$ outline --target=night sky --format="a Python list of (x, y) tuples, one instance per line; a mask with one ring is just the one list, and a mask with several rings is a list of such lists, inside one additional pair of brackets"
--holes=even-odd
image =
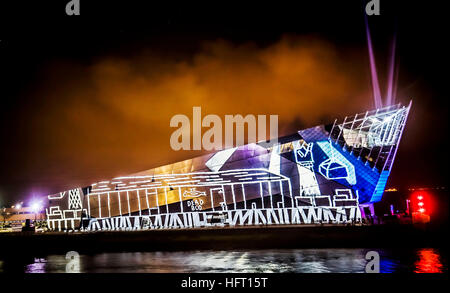
[[(13, 1), (0, 4), (0, 21), (1, 147), (0, 206), (64, 190), (190, 158), (203, 153), (191, 151), (174, 152), (170, 149), (169, 136), (175, 130), (169, 127), (170, 118), (176, 114), (191, 115), (193, 106), (202, 106), (203, 115), (212, 114), (279, 114), (280, 136), (301, 129), (374, 108), (364, 23), (364, 1), (328, 1), (256, 2), (246, 5), (228, 2), (206, 2), (195, 6), (173, 2), (165, 5), (143, 4), (139, 1), (81, 1), (81, 16), (66, 16), (64, 10), (67, 1), (58, 1)], [(448, 104), (446, 62), (449, 56), (443, 40), (448, 36), (440, 8), (427, 1), (381, 1), (381, 16), (369, 17), (381, 89), (385, 90), (390, 45), (393, 37), (397, 37), (398, 86), (397, 101), (406, 104), (412, 99), (413, 105), (387, 187), (426, 187), (447, 186), (448, 171)]]

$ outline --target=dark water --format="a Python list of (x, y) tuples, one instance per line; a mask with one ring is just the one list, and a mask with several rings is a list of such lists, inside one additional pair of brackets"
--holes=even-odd
[[(364, 273), (367, 262), (365, 256), (368, 251), (373, 250), (378, 252), (380, 256), (380, 271), (385, 273), (396, 272), (448, 272), (447, 261), (440, 250), (428, 248), (396, 251), (383, 249), (350, 249), (304, 249), (270, 250), (216, 251), (170, 252), (133, 252), (107, 253), (91, 255), (79, 255), (79, 266), (72, 266), (69, 270), (86, 273), (178, 273), (209, 272), (268, 273), (272, 272), (319, 273)], [(23, 265), (23, 271), (30, 273), (58, 273), (65, 272), (68, 261), (65, 255), (49, 255), (43, 258), (33, 258)], [(5, 261), (0, 261), (0, 271), (8, 271), (8, 267)]]

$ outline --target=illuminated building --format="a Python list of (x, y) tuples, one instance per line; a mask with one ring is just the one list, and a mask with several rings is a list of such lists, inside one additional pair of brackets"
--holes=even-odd
[(9, 224), (18, 224), (25, 223), (26, 220), (32, 220), (30, 221), (39, 220), (45, 220), (45, 214), (40, 211), (35, 210), (30, 207), (17, 206), (13, 206), (9, 208), (0, 208), (0, 225)]
[(341, 122), (309, 128), (279, 139), (273, 143), (254, 143), (229, 149), (137, 173), (99, 182), (83, 188), (77, 188), (48, 196), (49, 204), (46, 212), (49, 229), (58, 230), (129, 230), (247, 225), (334, 223), (359, 222), (368, 210), (373, 210), (373, 203), (381, 200), (394, 160), (411, 105), (407, 106), (395, 105), (347, 117)]

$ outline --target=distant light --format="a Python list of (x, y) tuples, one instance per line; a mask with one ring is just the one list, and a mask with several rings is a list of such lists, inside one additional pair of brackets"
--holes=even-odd
[(418, 204), (419, 206), (423, 206), (425, 204), (423, 202), (419, 202)]
[(35, 213), (39, 212), (42, 208), (42, 206), (40, 202), (35, 202), (31, 204), (31, 210)]
[(16, 204), (15, 207), (17, 209), (21, 209), (22, 207), (23, 206), (19, 203), (20, 204)]
[(420, 213), (424, 213), (425, 211), (426, 210), (422, 208), (420, 209), (419, 210)]
[(395, 192), (398, 190), (395, 188), (388, 188), (390, 189), (386, 189), (385, 192)]
[(416, 197), (420, 200), (424, 199), (423, 198), (423, 197), (424, 196), (420, 195)]

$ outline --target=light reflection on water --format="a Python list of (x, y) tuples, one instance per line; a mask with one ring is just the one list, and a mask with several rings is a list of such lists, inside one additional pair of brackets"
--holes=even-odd
[[(81, 255), (79, 272), (94, 273), (218, 273), (228, 272), (245, 273), (269, 273), (273, 272), (280, 273), (286, 272), (305, 273), (364, 273), (366, 264), (365, 255), (369, 249), (288, 249), (286, 250), (261, 250), (170, 252), (132, 252), (106, 253), (91, 255)], [(413, 250), (406, 254), (385, 250), (373, 249), (380, 253), (380, 266), (381, 272), (441, 272), (448, 269), (442, 263), (442, 258), (436, 249), (421, 249)], [(66, 272), (67, 261), (64, 255), (50, 255), (45, 258), (35, 258), (34, 262), (25, 266), (25, 273), (55, 273)]]
[(415, 272), (418, 273), (439, 273), (443, 271), (443, 265), (441, 261), (440, 260), (440, 255), (433, 249), (423, 249), (418, 252), (419, 258), (415, 264)]

